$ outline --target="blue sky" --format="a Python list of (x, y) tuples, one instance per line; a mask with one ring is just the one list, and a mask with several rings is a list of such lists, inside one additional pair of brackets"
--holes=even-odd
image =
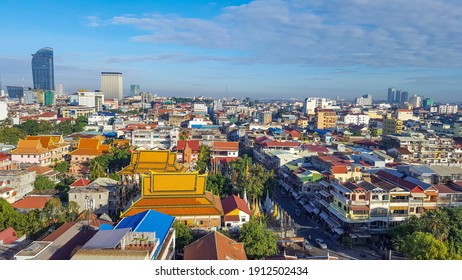
[(32, 85), (30, 65), (31, 54), (43, 47), (54, 47), (55, 63), (55, 83), (63, 83), (68, 93), (80, 89), (99, 89), (101, 71), (118, 71), (124, 73), (124, 86), (127, 92), (130, 84), (140, 84), (142, 90), (156, 93), (160, 95), (197, 96), (281, 97), (336, 96), (351, 98), (370, 92), (375, 98), (385, 99), (387, 88), (391, 86), (443, 102), (462, 101), (462, 5), (459, 0), (323, 0), (189, 1), (107, 1), (22, 1), (0, 0), (1, 35), (0, 52), (0, 71), (3, 85)]

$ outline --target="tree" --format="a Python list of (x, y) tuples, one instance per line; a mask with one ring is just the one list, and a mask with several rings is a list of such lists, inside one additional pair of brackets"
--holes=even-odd
[(67, 221), (72, 221), (79, 215), (79, 211), (80, 207), (75, 201), (70, 201), (72, 202), (69, 202), (65, 209), (67, 216)]
[(62, 135), (68, 135), (73, 133), (74, 131), (74, 126), (71, 121), (72, 120), (67, 120), (63, 122), (61, 122), (55, 125), (55, 132)]
[(56, 186), (56, 184), (47, 177), (43, 175), (37, 175), (34, 184), (34, 188), (37, 190), (41, 190), (54, 189)]
[(209, 147), (205, 145), (201, 145), (197, 163), (197, 171), (198, 169), (199, 173), (204, 174), (206, 171), (210, 163), (210, 147)]
[(120, 175), (117, 173), (111, 173), (107, 176), (110, 178), (117, 181), (120, 181), (121, 179)]
[(240, 231), (239, 241), (244, 243), (244, 248), (247, 255), (250, 259), (261, 259), (267, 257), (272, 256), (278, 253), (277, 240), (277, 236), (267, 228), (265, 224), (260, 224), (256, 219), (252, 219), (243, 225)]
[(87, 124), (88, 126), (88, 118), (84, 116), (79, 116), (75, 121), (74, 132), (79, 132), (83, 131), (84, 128)]
[(436, 239), (431, 233), (415, 232), (406, 238), (402, 251), (408, 258), (416, 260), (442, 260), (447, 259), (448, 249), (444, 242)]
[(193, 237), (189, 228), (189, 227), (180, 221), (175, 221), (173, 225), (175, 232), (176, 237), (175, 242), (176, 242), (176, 246), (180, 252), (183, 252), (185, 246), (189, 244), (192, 241)]
[(214, 194), (218, 195), (222, 198), (232, 194), (232, 188), (230, 180), (228, 177), (224, 176), (220, 173), (216, 173), (209, 176), (208, 175), (206, 189)]
[(274, 170), (268, 171), (263, 165), (259, 164), (254, 164), (250, 167), (248, 176), (241, 176), (241, 181), (237, 183), (240, 188), (239, 191), (240, 192), (245, 188), (248, 195), (250, 199), (261, 197), (264, 193), (268, 192), (272, 192), (275, 186)]
[(66, 212), (59, 198), (52, 198), (48, 201), (47, 201), (42, 211), (45, 219), (46, 219), (49, 224), (60, 223), (65, 221), (66, 219)]
[(22, 130), (16, 127), (3, 127), (1, 128), (0, 129), (0, 143), (3, 143), (11, 145), (17, 145), (19, 140), (20, 139), (24, 139), (26, 135), (26, 133)]
[(106, 169), (104, 163), (105, 162), (102, 162), (96, 158), (95, 158), (90, 161), (90, 167), (91, 171), (89, 179), (92, 181), (97, 179), (106, 175), (105, 171)]
[(26, 121), (20, 124), (15, 126), (25, 132), (26, 135), (38, 135), (39, 133), (39, 122), (35, 120), (26, 120)]
[(54, 170), (63, 174), (68, 173), (69, 171), (70, 166), (69, 162), (65, 161), (59, 161), (61, 162), (57, 162), (54, 168)]

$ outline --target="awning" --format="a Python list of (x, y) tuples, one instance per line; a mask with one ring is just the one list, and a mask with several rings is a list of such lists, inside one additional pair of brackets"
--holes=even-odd
[(319, 193), (323, 196), (325, 197), (329, 197), (331, 195), (329, 193), (323, 190), (322, 189)]
[(371, 235), (367, 233), (355, 233), (355, 235), (359, 238), (371, 238)]
[(304, 205), (304, 209), (309, 213), (313, 213), (314, 211), (314, 209), (311, 205), (307, 204), (308, 205)]
[(325, 212), (321, 212), (320, 216), (331, 228), (335, 228), (340, 226), (340, 224), (330, 218)]
[(326, 214), (328, 213), (322, 212), (319, 214), (320, 217), (324, 219), (324, 220), (329, 219), (328, 215)]
[(424, 198), (425, 198), (428, 196), (424, 193), (411, 193), (411, 197)]
[(408, 206), (390, 206), (390, 210), (408, 210)]
[(344, 230), (343, 229), (339, 227), (336, 227), (332, 229), (336, 234), (340, 235), (344, 234)]
[(369, 206), (367, 205), (353, 205), (350, 207), (352, 211), (369, 211)]

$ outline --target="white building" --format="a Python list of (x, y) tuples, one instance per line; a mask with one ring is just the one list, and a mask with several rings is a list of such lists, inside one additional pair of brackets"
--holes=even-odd
[(96, 108), (94, 109), (98, 112), (103, 110), (102, 106), (104, 103), (104, 94), (101, 92), (97, 91), (91, 92), (93, 91), (78, 91), (77, 95), (78, 97), (78, 105), (83, 106)]
[(2, 121), (8, 118), (8, 106), (6, 102), (4, 101), (0, 101), (0, 121)]
[(192, 121), (191, 119), (188, 123), (188, 128), (199, 127), (207, 125), (212, 125), (213, 123), (209, 120), (205, 119), (202, 117), (194, 117)]
[(23, 99), (23, 103), (26, 104), (31, 104), (38, 103), (38, 92), (31, 89), (24, 89)]
[(424, 96), (416, 95), (412, 95), (409, 99), (409, 104), (414, 108), (418, 108), (422, 107), (423, 97)]
[(361, 97), (355, 99), (355, 101), (356, 105), (363, 106), (371, 106), (372, 104), (372, 95), (368, 94), (366, 94)]
[(208, 110), (207, 109), (207, 105), (202, 103), (194, 103), (193, 108), (193, 112), (196, 114), (206, 114)]
[(454, 104), (447, 104), (443, 105), (439, 105), (438, 108), (438, 114), (456, 114), (458, 111), (458, 105)]
[(104, 94), (105, 99), (113, 99), (122, 100), (123, 96), (123, 78), (122, 73), (118, 72), (101, 72), (101, 90)]
[(125, 133), (125, 138), (130, 140), (131, 145), (136, 147), (150, 150), (155, 149), (169, 149), (177, 145), (178, 141), (179, 128), (171, 126), (152, 126), (147, 125), (143, 127), (141, 126), (134, 127), (126, 130)]
[(362, 125), (362, 124), (367, 125), (369, 124), (370, 116), (365, 114), (349, 114), (344, 116), (344, 122), (345, 124), (349, 124)]
[(315, 109), (319, 107), (323, 109), (332, 109), (332, 107), (336, 105), (336, 101), (328, 98), (313, 97), (309, 97), (304, 100), (303, 111), (304, 114), (313, 114), (315, 113)]

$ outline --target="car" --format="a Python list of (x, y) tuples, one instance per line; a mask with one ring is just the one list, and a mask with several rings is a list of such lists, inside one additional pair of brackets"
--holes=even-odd
[(305, 240), (304, 242), (304, 246), (305, 250), (311, 250), (312, 248), (312, 247), (308, 240)]
[(316, 239), (315, 240), (315, 241), (318, 246), (323, 249), (327, 249), (327, 246), (323, 239), (318, 238)]

